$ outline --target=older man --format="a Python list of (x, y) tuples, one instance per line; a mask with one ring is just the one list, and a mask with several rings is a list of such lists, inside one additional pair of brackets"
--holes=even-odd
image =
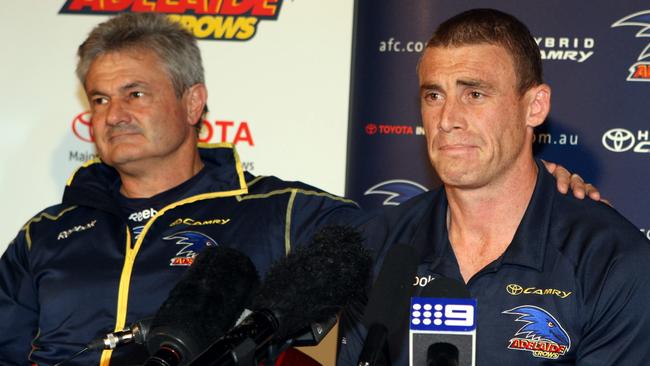
[[(194, 38), (164, 16), (155, 14), (123, 14), (97, 26), (79, 48), (78, 76), (86, 92), (92, 112), (93, 131), (100, 160), (89, 161), (67, 183), (62, 203), (44, 210), (26, 224), (3, 256), (0, 267), (0, 365), (50, 365), (68, 358), (92, 339), (154, 314), (197, 253), (207, 246), (223, 246), (235, 248), (250, 257), (260, 273), (264, 274), (272, 262), (284, 256), (298, 243), (311, 236), (315, 227), (357, 210), (356, 204), (298, 182), (285, 182), (273, 177), (256, 177), (244, 172), (234, 149), (229, 144), (197, 146), (197, 125), (201, 120), (207, 96), (200, 53)], [(144, 355), (127, 345), (114, 351), (86, 352), (70, 363), (81, 365), (136, 364)]]
[[(419, 196), (394, 209), (385, 210), (364, 225), (368, 243), (377, 245), (378, 263), (382, 263), (387, 252), (395, 243), (410, 244), (421, 257), (417, 275), (427, 278), (447, 277), (464, 284), (478, 303), (476, 365), (643, 365), (650, 361), (650, 266), (650, 245), (638, 229), (607, 205), (589, 200), (583, 201), (557, 193), (552, 179), (532, 153), (533, 129), (543, 123), (549, 112), (551, 88), (542, 82), (542, 65), (538, 48), (525, 25), (510, 15), (491, 9), (477, 9), (462, 13), (442, 23), (428, 43), (418, 66), (422, 120), (425, 128), (430, 161), (444, 184), (443, 188)], [(341, 365), (355, 364), (366, 330), (357, 322), (345, 327), (341, 347)], [(393, 365), (406, 365), (409, 354), (408, 334), (398, 334), (388, 346)], [(395, 309), (393, 314), (408, 313), (408, 309)]]

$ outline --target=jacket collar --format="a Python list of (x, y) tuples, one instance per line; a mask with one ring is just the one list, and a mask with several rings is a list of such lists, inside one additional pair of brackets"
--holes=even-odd
[[(120, 178), (118, 172), (113, 168), (104, 163), (97, 158), (86, 162), (71, 176), (66, 185), (62, 199), (63, 203), (90, 206), (117, 213), (112, 193), (115, 187), (120, 187)], [(207, 191), (213, 192), (236, 190), (247, 190), (243, 169), (237, 153), (233, 145), (226, 143), (219, 144), (198, 144), (199, 154), (205, 165), (206, 174), (209, 178), (210, 184)], [(187, 196), (206, 192), (197, 192), (193, 190), (188, 190)], [(202, 191), (206, 191), (205, 186)]]

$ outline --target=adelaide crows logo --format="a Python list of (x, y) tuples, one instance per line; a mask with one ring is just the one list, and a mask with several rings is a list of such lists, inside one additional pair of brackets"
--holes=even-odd
[(182, 231), (163, 238), (165, 240), (176, 240), (176, 245), (183, 246), (170, 261), (170, 266), (189, 266), (193, 263), (194, 259), (204, 248), (208, 247), (217, 246), (217, 242), (208, 236), (202, 233), (193, 231)]
[[(650, 10), (646, 10), (626, 16), (612, 24), (611, 27), (631, 26), (640, 27), (641, 29), (636, 33), (635, 38), (650, 37)], [(629, 81), (650, 81), (650, 59), (650, 42), (643, 50), (636, 60), (638, 61), (629, 68), (630, 73), (627, 79)]]
[(383, 205), (399, 205), (412, 197), (427, 191), (425, 187), (413, 181), (400, 179), (393, 180), (388, 180), (375, 185), (367, 190), (364, 195), (376, 194), (388, 196), (383, 202)]
[(544, 309), (531, 305), (524, 305), (502, 312), (505, 314), (518, 315), (515, 321), (526, 323), (515, 333), (514, 338), (510, 339), (508, 348), (511, 349), (531, 352), (536, 357), (551, 359), (556, 359), (569, 351), (571, 343), (569, 336), (556, 319)]

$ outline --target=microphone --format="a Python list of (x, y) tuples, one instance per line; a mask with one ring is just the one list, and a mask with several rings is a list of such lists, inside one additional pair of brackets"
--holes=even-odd
[(358, 366), (387, 366), (391, 365), (388, 341), (390, 336), (396, 334), (401, 328), (405, 332), (406, 321), (407, 315), (396, 310), (404, 309), (409, 305), (412, 289), (411, 283), (416, 273), (418, 264), (418, 256), (413, 247), (396, 243), (388, 250), (376, 281), (371, 291), (362, 322), (368, 330), (358, 361)]
[(290, 343), (292, 347), (298, 347), (315, 346), (319, 344), (336, 324), (338, 320), (338, 316), (334, 315), (323, 321), (315, 322), (311, 323), (308, 330), (302, 334), (291, 339)]
[(438, 342), (440, 343), (435, 343), (430, 346), (427, 351), (427, 366), (459, 366), (459, 352), (458, 348), (454, 345), (450, 343), (442, 342)]
[(448, 366), (475, 366), (476, 330), (476, 312), (477, 306), (476, 299), (472, 299), (465, 285), (457, 281), (439, 276), (430, 281), (423, 291), (421, 297), (411, 297), (409, 343), (409, 365)]
[(146, 345), (151, 357), (145, 362), (144, 366), (172, 366), (185, 365), (216, 339), (223, 335), (225, 329), (232, 327), (246, 306), (251, 305), (252, 295), (259, 285), (259, 278), (255, 267), (248, 257), (236, 250), (224, 247), (207, 247), (199, 254), (192, 265), (173, 289), (154, 317), (146, 341)]
[(92, 341), (86, 345), (87, 349), (91, 350), (110, 349), (114, 349), (118, 346), (129, 343), (144, 344), (148, 338), (149, 329), (150, 329), (153, 318), (145, 318), (132, 324), (123, 330), (109, 333), (102, 337)]
[(304, 332), (311, 324), (328, 320), (356, 297), (362, 296), (368, 281), (371, 265), (370, 256), (361, 243), (362, 239), (359, 233), (347, 227), (339, 226), (330, 226), (322, 229), (314, 237), (310, 246), (298, 248), (271, 267), (264, 282), (253, 301), (253, 312), (195, 359), (189, 364), (198, 366), (223, 365), (253, 365), (272, 357), (272, 346), (280, 344)]

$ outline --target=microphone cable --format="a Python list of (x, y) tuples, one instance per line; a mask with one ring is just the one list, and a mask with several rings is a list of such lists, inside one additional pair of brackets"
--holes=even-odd
[(55, 364), (53, 365), (56, 366), (60, 366), (72, 360), (82, 354), (89, 349), (88, 347), (84, 347), (84, 348), (72, 355), (66, 359), (62, 361)]

